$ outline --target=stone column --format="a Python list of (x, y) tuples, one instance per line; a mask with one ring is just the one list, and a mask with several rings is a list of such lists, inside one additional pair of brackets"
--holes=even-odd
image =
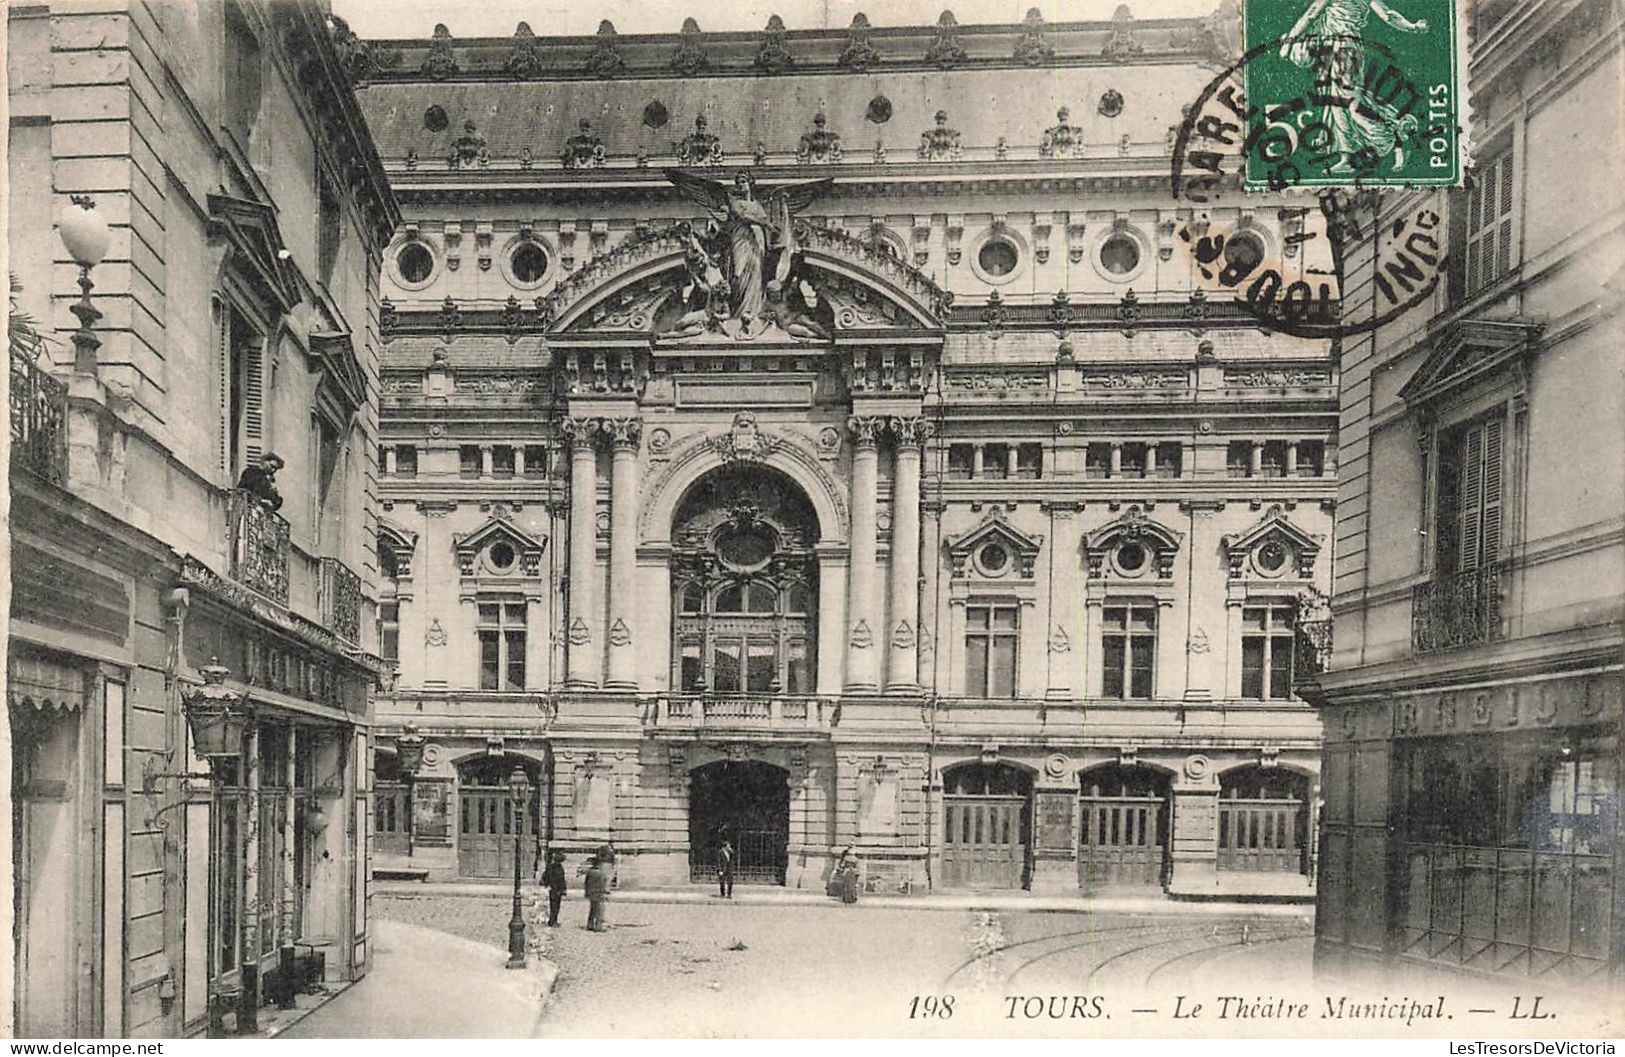
[(1286, 464), (1285, 469), (1286, 476), (1291, 477), (1297, 476), (1299, 450), (1297, 441), (1289, 441), (1286, 447), (1285, 460)]
[(920, 493), (921, 449), (929, 426), (922, 418), (896, 418), (891, 422), (897, 445), (893, 487), (890, 605), (892, 628), (889, 638), (887, 691), (912, 692), (919, 690), (918, 666), (919, 610)]
[(1112, 442), (1110, 449), (1110, 458), (1108, 476), (1112, 478), (1118, 478), (1122, 476), (1122, 444), (1118, 442)]
[(847, 658), (845, 690), (861, 692), (878, 690), (879, 671), (876, 626), (877, 576), (876, 559), (878, 450), (877, 440), (884, 423), (882, 419), (853, 415), (848, 424), (854, 436), (852, 483), (852, 524), (848, 588), (849, 608), (846, 634)]
[(515, 477), (524, 477), (526, 473), (525, 448), (525, 444), (518, 444), (514, 446), (513, 462), (514, 474)]
[(576, 688), (595, 687), (600, 680), (599, 655), (594, 648), (595, 628), (600, 623), (595, 586), (596, 574), (596, 523), (597, 489), (595, 437), (598, 425), (596, 420), (570, 418), (563, 423), (571, 444), (571, 496), (569, 530), (569, 587), (567, 629), (566, 685)]
[[(639, 477), (638, 457), (641, 423), (635, 418), (604, 420), (603, 425), (611, 443), (611, 530), (609, 584), (609, 627), (606, 635), (608, 650), (606, 688), (636, 690), (638, 685), (633, 629), (637, 624), (638, 599), (636, 585), (637, 504)], [(669, 604), (669, 600), (659, 600), (660, 604)]]
[(1252, 441), (1250, 449), (1249, 476), (1257, 477), (1262, 475), (1262, 461), (1263, 443), (1258, 441)]
[(382, 448), (384, 455), (384, 474), (387, 476), (396, 476), (398, 472), (398, 465), (397, 450), (394, 445), (386, 445)]
[(494, 467), (493, 446), (483, 444), (480, 448), (481, 458), (481, 478), (489, 479), (494, 476)]

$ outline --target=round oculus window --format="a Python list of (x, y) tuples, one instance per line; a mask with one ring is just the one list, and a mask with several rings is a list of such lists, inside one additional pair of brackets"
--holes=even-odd
[(491, 545), (487, 552), (487, 558), (492, 568), (500, 572), (509, 570), (513, 567), (516, 557), (513, 547), (509, 543), (500, 541)]
[(519, 284), (535, 284), (540, 282), (547, 271), (550, 262), (546, 249), (534, 242), (525, 242), (518, 245), (511, 254), (509, 261), (513, 277)]
[(754, 569), (766, 563), (774, 551), (774, 541), (767, 532), (754, 528), (736, 529), (731, 527), (718, 536), (716, 543), (717, 553), (724, 563), (736, 569)]
[(1002, 278), (1014, 272), (1019, 263), (1019, 254), (1016, 248), (1008, 239), (992, 238), (984, 242), (978, 252), (977, 259), (982, 271), (995, 278)]
[(1139, 245), (1135, 239), (1125, 234), (1114, 234), (1105, 240), (1100, 249), (1100, 262), (1103, 268), (1112, 275), (1123, 276), (1132, 273), (1140, 265), (1141, 255)]
[(1143, 571), (1147, 564), (1149, 557), (1146, 549), (1142, 544), (1135, 542), (1127, 542), (1120, 545), (1116, 552), (1116, 564), (1121, 572), (1132, 575)]
[(1244, 233), (1238, 233), (1227, 240), (1223, 250), (1223, 256), (1228, 270), (1243, 278), (1256, 269), (1263, 260), (1264, 252), (1263, 245), (1257, 236)]
[(978, 563), (985, 574), (992, 575), (999, 575), (1006, 571), (1010, 562), (1010, 556), (1008, 550), (1000, 543), (988, 543), (982, 547), (978, 553)]
[(413, 284), (425, 282), (433, 272), (434, 258), (430, 250), (420, 242), (409, 242), (399, 250), (396, 257), (396, 267), (401, 277), (405, 282)]
[(1288, 556), (1285, 546), (1277, 541), (1270, 541), (1261, 545), (1255, 553), (1254, 560), (1259, 570), (1266, 574), (1277, 574), (1286, 566)]

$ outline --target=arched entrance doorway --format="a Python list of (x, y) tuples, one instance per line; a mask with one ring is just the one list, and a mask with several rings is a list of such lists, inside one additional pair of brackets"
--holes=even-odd
[(723, 760), (696, 768), (690, 774), (690, 878), (695, 883), (715, 882), (722, 843), (730, 840), (735, 850), (735, 875), (737, 883), (784, 884), (788, 862), (789, 822), (789, 772), (766, 762)]
[(1009, 764), (965, 763), (944, 770), (944, 821), (942, 879), (944, 887), (1015, 889), (1025, 888), (1030, 840), (1032, 775)]
[(1157, 885), (1164, 882), (1168, 873), (1169, 776), (1150, 767), (1109, 764), (1083, 771), (1080, 777), (1080, 800), (1079, 883), (1086, 891), (1104, 887)]
[(1251, 765), (1230, 769), (1220, 775), (1219, 821), (1217, 869), (1231, 871), (1293, 872), (1308, 874), (1308, 780), (1304, 775), (1288, 770)]
[(816, 513), (802, 490), (782, 472), (761, 466), (728, 465), (708, 473), (689, 488), (678, 507), (672, 530), (673, 639), (672, 684), (679, 692), (704, 695), (809, 694), (815, 690), (818, 564), (813, 549), (819, 537)]
[[(459, 875), (471, 878), (510, 878), (513, 872), (517, 823), (522, 870), (530, 868), (534, 856), (536, 835), (540, 832), (541, 806), (546, 793), (543, 766), (527, 757), (500, 754), (468, 760), (458, 766), (458, 817), (457, 846)], [(508, 783), (511, 773), (517, 767), (523, 769), (531, 786), (528, 809), (516, 815)]]

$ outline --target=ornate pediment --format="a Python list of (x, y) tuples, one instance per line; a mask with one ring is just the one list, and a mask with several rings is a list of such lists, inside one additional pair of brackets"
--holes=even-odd
[(364, 405), (366, 398), (366, 379), (359, 362), (351, 334), (345, 331), (327, 331), (310, 334), (310, 347), (321, 368), (321, 387), (326, 397), (332, 400), (342, 411), (346, 419), (355, 413)]
[(1132, 579), (1154, 574), (1157, 579), (1171, 579), (1173, 563), (1183, 538), (1182, 534), (1149, 517), (1139, 506), (1132, 506), (1120, 516), (1086, 535), (1084, 543), (1090, 578), (1114, 577)]
[[(384, 560), (387, 552), (395, 570), (392, 579), (410, 579), (412, 563), (418, 541), (418, 535), (386, 519), (380, 519), (378, 523), (377, 540), (381, 568), (385, 568)], [(390, 575), (386, 567), (385, 576)]]
[(1239, 579), (1249, 575), (1271, 578), (1291, 577), (1308, 578), (1312, 576), (1314, 563), (1320, 549), (1321, 538), (1308, 533), (1293, 523), (1279, 505), (1271, 506), (1262, 519), (1244, 532), (1224, 536), (1222, 542), (1227, 557), (1230, 579)]
[(514, 575), (537, 577), (541, 575), (541, 561), (546, 542), (546, 536), (533, 536), (514, 525), (504, 516), (494, 516), (474, 532), (453, 535), (453, 545), (458, 561), (460, 575), (466, 578), (481, 575), (497, 576)]
[(1002, 508), (994, 506), (976, 527), (946, 541), (954, 579), (965, 579), (974, 576), (987, 579), (1011, 578), (1033, 580), (1035, 562), (1043, 542), (1043, 536), (1024, 533), (1007, 521)]
[(303, 300), (297, 271), (280, 233), (272, 207), (255, 201), (214, 193), (207, 195), (211, 235), (224, 240), (232, 250), (230, 266), (245, 284), (284, 314)]
[(1421, 366), (1399, 391), (1400, 398), (1413, 405), (1429, 403), (1515, 363), (1525, 355), (1538, 351), (1544, 324), (1534, 323), (1462, 319), (1446, 326), (1433, 337), (1431, 351)]

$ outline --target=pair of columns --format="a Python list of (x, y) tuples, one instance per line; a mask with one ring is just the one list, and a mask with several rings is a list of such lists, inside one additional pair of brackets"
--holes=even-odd
[[(923, 445), (930, 427), (924, 418), (853, 415), (847, 423), (853, 438), (852, 490), (845, 689), (849, 692), (878, 692), (884, 652), (885, 687), (892, 691), (906, 692), (918, 690), (919, 609), (920, 485)], [(877, 564), (877, 504), (879, 445), (888, 433), (895, 442), (889, 590), (889, 628), (882, 625)]]
[[(570, 442), (571, 487), (566, 685), (577, 688), (597, 687), (602, 673), (604, 688), (636, 690), (638, 683), (631, 631), (637, 606), (635, 569), (641, 421), (635, 418), (569, 418), (563, 425)], [(604, 608), (596, 590), (597, 504), (597, 451), (602, 442), (611, 452), (611, 520), (608, 626), (604, 628)], [(607, 646), (607, 666), (602, 667)]]

